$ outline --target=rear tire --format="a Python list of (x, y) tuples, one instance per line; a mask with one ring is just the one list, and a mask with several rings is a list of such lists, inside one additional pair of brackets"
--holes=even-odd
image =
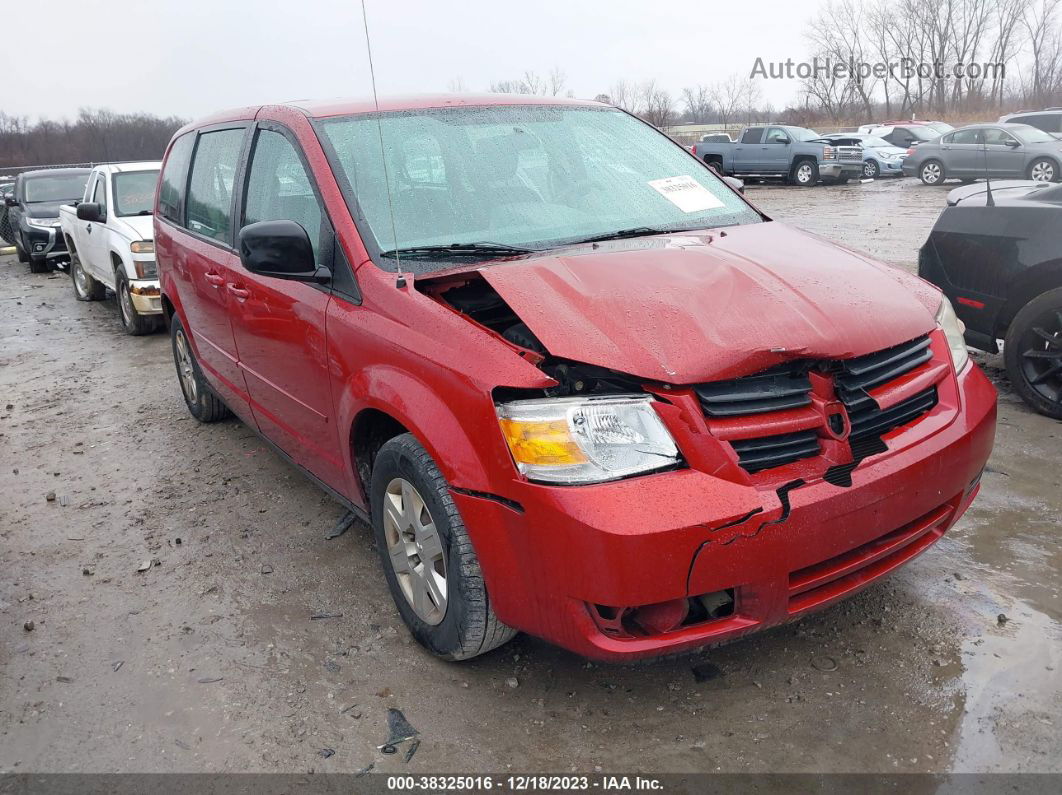
[(371, 523), (387, 584), (401, 617), (416, 640), (435, 655), (448, 660), (464, 660), (483, 654), (509, 641), (517, 631), (501, 623), (492, 610), (477, 557), (447, 483), (430, 455), (411, 434), (405, 433), (383, 444), (373, 463), (370, 488)]
[(1035, 160), (1030, 164), (1027, 174), (1028, 179), (1043, 182), (1057, 182), (1059, 179), (1059, 169), (1058, 164), (1050, 158), (1043, 157)]
[(1062, 287), (1042, 294), (1025, 305), (1011, 321), (1005, 338), (1004, 357), (1006, 368), (1011, 384), (1026, 403), (1038, 412), (1054, 419), (1062, 419)]
[(227, 407), (208, 385), (199, 367), (186, 332), (178, 316), (175, 313), (171, 319), (171, 345), (182, 393), (190, 413), (198, 422), (207, 423), (217, 422), (230, 416), (231, 412)]
[(15, 245), (18, 262), (23, 264), (31, 262), (28, 253), (23, 249), (18, 235), (16, 233)]
[(71, 258), (70, 273), (76, 299), (80, 301), (95, 301), (102, 300), (105, 296), (106, 289), (104, 285), (85, 272), (79, 257), (71, 246)]
[(919, 176), (923, 184), (934, 186), (943, 183), (946, 178), (946, 175), (943, 164), (940, 160), (931, 159), (924, 162), (919, 168)]
[(130, 336), (141, 336), (154, 332), (158, 326), (157, 315), (143, 315), (137, 312), (133, 304), (129, 290), (128, 281), (124, 274), (119, 273), (116, 278), (115, 291), (123, 327)]

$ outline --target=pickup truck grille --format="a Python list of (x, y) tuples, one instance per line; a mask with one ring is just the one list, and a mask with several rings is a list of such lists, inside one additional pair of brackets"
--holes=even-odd
[(837, 149), (838, 160), (844, 162), (862, 163), (863, 159), (862, 147), (852, 146), (838, 146)]
[[(928, 335), (906, 343), (849, 360), (812, 360), (787, 364), (752, 376), (694, 386), (711, 432), (729, 443), (738, 456), (738, 464), (751, 474), (820, 455), (820, 438), (825, 437), (824, 420), (813, 406), (812, 395), (832, 378), (833, 397), (828, 390), (819, 393), (823, 400), (836, 399), (843, 403), (852, 427), (849, 437), (856, 459), (863, 457), (861, 451), (885, 451), (879, 436), (918, 419), (937, 405), (937, 386), (933, 384), (883, 409), (869, 392), (887, 386), (927, 365), (933, 357)], [(813, 386), (811, 373), (817, 374), (818, 386)]]

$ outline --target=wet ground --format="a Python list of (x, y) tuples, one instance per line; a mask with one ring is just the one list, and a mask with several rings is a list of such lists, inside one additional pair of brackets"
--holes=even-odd
[[(0, 771), (305, 771), (498, 772), (515, 771), (1062, 771), (1062, 561), (1058, 529), (1062, 511), (1062, 424), (1034, 414), (1010, 392), (998, 357), (977, 357), (1000, 390), (1000, 421), (995, 451), (975, 506), (939, 544), (883, 583), (824, 613), (694, 657), (623, 667), (592, 664), (526, 636), (485, 657), (459, 665), (436, 662), (410, 641), (387, 594), (367, 528), (359, 525), (332, 542), (324, 538), (343, 511), (234, 420), (206, 427), (191, 421), (180, 397), (166, 335), (130, 339), (121, 332), (114, 302), (76, 303), (66, 275), (31, 275), (11, 257), (2, 257), (0, 269)], [(750, 186), (747, 194), (769, 213), (909, 269), (947, 193), (908, 181), (810, 189)], [(389, 706), (401, 709), (422, 739), (414, 757), (382, 754)], [(700, 682), (691, 669), (706, 662), (719, 673)]]

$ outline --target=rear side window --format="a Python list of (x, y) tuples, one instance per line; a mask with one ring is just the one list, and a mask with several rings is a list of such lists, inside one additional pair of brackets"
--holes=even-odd
[(271, 220), (290, 220), (300, 224), (307, 232), (313, 246), (315, 259), (319, 258), (322, 211), (300, 158), (290, 141), (280, 133), (262, 129), (258, 134), (248, 177), (244, 216), (244, 225)]
[(759, 143), (762, 137), (764, 128), (762, 127), (749, 127), (743, 134), (741, 138), (741, 143)]
[(158, 211), (160, 216), (181, 225), (180, 208), (186, 185), (188, 167), (195, 138), (195, 133), (186, 133), (177, 140), (171, 148), (161, 179)]
[(232, 228), (232, 197), (236, 169), (244, 137), (244, 128), (203, 133), (199, 137), (192, 165), (186, 204), (186, 228), (206, 237), (225, 242), (229, 241)]
[(975, 129), (970, 129), (966, 130), (961, 130), (953, 133), (947, 143), (956, 144), (973, 144), (977, 143), (977, 135), (978, 131)]
[(1016, 117), (1010, 120), (1012, 122), (1026, 124), (1037, 128), (1045, 132), (1056, 133), (1062, 131), (1062, 113), (1054, 113), (1052, 114), (1046, 114), (1030, 115), (1022, 117)]

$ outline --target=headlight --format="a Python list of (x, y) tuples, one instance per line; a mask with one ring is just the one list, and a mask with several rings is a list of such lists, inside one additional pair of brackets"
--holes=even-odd
[(133, 254), (154, 254), (155, 250), (154, 241), (135, 241), (130, 244), (130, 249)]
[(946, 297), (942, 297), (941, 305), (937, 312), (936, 319), (938, 327), (942, 329), (947, 339), (955, 371), (959, 373), (970, 359), (964, 337), (965, 328), (963, 322), (958, 319), (950, 302)]
[(679, 461), (678, 451), (671, 436), (652, 407), (652, 398), (647, 395), (625, 395), (594, 398), (565, 398), (522, 400), (496, 405), (500, 426), (519, 471), (532, 480), (554, 483), (595, 483), (672, 466)]
[(833, 147), (829, 146), (823, 146), (823, 159), (826, 160), (836, 159), (836, 152)]
[(41, 228), (51, 228), (59, 225), (59, 218), (35, 218), (26, 216), (27, 223), (33, 226)]
[(138, 278), (142, 279), (149, 278), (157, 278), (157, 262), (153, 259), (151, 260), (136, 260), (133, 262), (134, 268)]

